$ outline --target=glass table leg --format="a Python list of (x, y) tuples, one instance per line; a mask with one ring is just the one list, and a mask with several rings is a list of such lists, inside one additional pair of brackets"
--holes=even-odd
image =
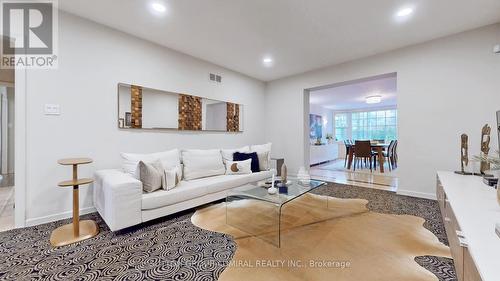
[(280, 241), (279, 235), (280, 227), (280, 209), (278, 205), (248, 197), (233, 195), (226, 197), (226, 224), (243, 232), (249, 235), (260, 239), (279, 247)]

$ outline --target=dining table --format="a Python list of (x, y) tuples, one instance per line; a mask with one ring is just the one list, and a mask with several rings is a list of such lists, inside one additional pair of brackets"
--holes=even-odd
[[(372, 151), (376, 151), (377, 153), (378, 160), (380, 169), (380, 173), (384, 173), (384, 168), (385, 158), (383, 152), (389, 147), (389, 143), (382, 143), (372, 142), (371, 145)], [(353, 160), (354, 158), (355, 144), (349, 144), (351, 145), (347, 145), (348, 153), (348, 161), (347, 168), (351, 170)]]

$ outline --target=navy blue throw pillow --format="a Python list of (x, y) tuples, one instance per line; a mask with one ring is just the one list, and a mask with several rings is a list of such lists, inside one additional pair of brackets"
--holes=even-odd
[(253, 173), (260, 172), (258, 156), (256, 152), (251, 153), (247, 153), (235, 152), (233, 155), (233, 161), (243, 161), (249, 159), (251, 159), (251, 169)]

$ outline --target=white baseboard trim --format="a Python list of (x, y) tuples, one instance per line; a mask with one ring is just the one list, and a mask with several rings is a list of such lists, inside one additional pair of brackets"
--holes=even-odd
[[(65, 212), (41, 217), (33, 218), (26, 220), (26, 226), (33, 226), (65, 219), (71, 218), (72, 216), (72, 211), (69, 211)], [(80, 209), (80, 215), (83, 215), (95, 212), (97, 212), (96, 208), (93, 205), (92, 207), (88, 207)]]
[(433, 200), (437, 200), (436, 194), (428, 193), (417, 192), (413, 191), (405, 190), (397, 190), (397, 194), (400, 195), (415, 197), (420, 198), (428, 199)]

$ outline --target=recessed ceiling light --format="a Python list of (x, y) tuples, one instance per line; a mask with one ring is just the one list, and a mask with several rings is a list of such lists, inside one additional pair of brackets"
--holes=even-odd
[(379, 95), (374, 95), (366, 97), (366, 103), (369, 104), (376, 104), (381, 102), (382, 97)]
[(166, 6), (161, 3), (157, 2), (155, 2), (151, 4), (151, 8), (152, 7), (154, 11), (158, 12), (163, 13), (166, 11)]
[(262, 61), (264, 65), (268, 67), (272, 66), (274, 61), (272, 57), (268, 56), (267, 56), (263, 58)]
[(402, 18), (412, 15), (414, 11), (414, 9), (410, 7), (406, 7), (397, 11), (396, 16), (396, 17), (401, 18)]

